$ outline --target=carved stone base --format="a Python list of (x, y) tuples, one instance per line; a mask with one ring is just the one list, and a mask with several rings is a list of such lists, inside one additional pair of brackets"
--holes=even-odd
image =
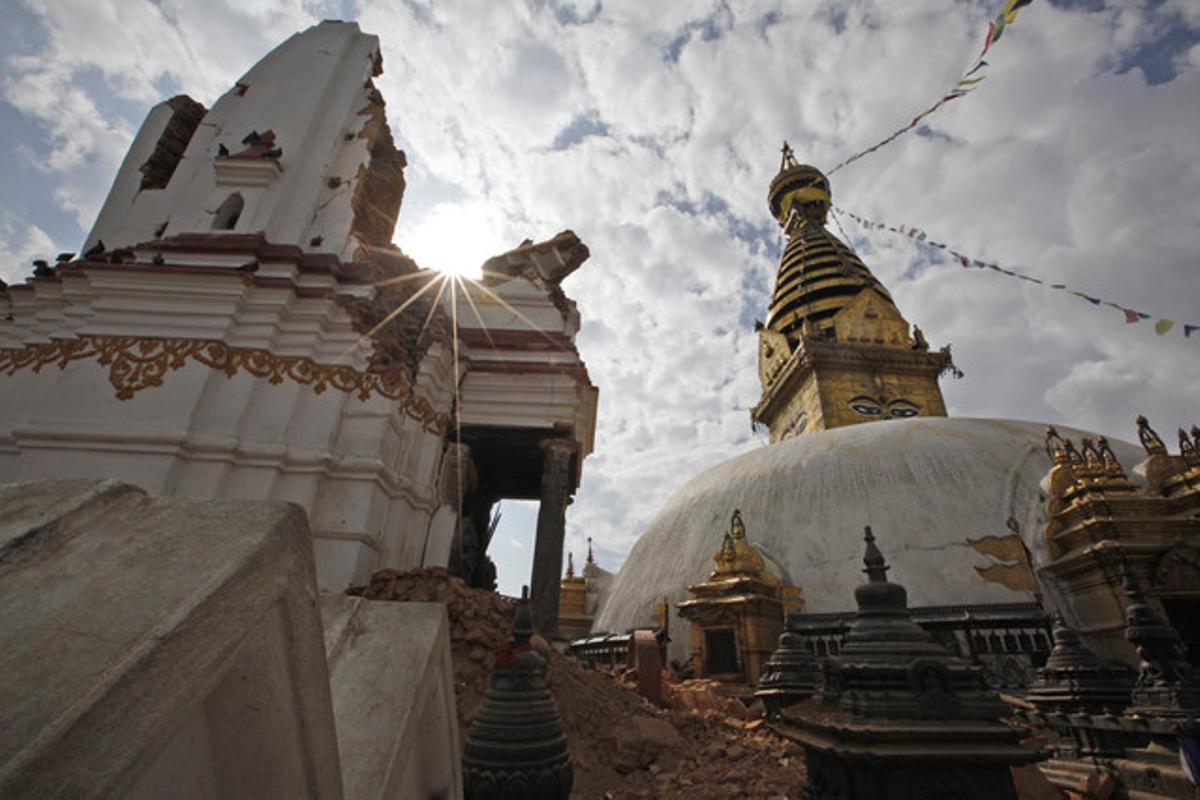
[(958, 798), (976, 800), (1016, 800), (1017, 796), (1009, 767), (1035, 762), (1041, 755), (1019, 743), (1021, 730), (989, 720), (883, 720), (858, 718), (822, 704), (814, 698), (785, 710), (774, 730), (805, 747), (808, 780), (807, 797), (811, 800), (916, 800), (920, 798)]
[(808, 783), (806, 797), (810, 800), (917, 800), (921, 798), (940, 798), (946, 800), (1016, 800), (1017, 796), (1009, 766), (1001, 764), (982, 766), (965, 760), (960, 763), (922, 762), (917, 759), (901, 761), (881, 761), (874, 759), (850, 760), (806, 748)]
[(1130, 750), (1128, 758), (1115, 760), (1114, 764), (1121, 784), (1134, 800), (1197, 800), (1200, 796), (1200, 790), (1191, 784), (1182, 770), (1179, 753), (1172, 740), (1156, 740), (1144, 749)]
[(778, 647), (767, 662), (755, 696), (762, 700), (770, 717), (775, 718), (786, 708), (812, 696), (816, 690), (817, 662), (801, 638), (786, 631), (780, 638)]

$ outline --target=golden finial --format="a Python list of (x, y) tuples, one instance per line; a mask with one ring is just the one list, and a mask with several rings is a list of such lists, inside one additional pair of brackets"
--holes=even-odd
[(594, 564), (595, 562), (593, 554), (592, 545), (592, 537), (587, 537), (587, 543), (588, 545), (586, 561), (587, 564)]
[(1189, 438), (1187, 433), (1182, 427), (1178, 431), (1180, 451), (1180, 455), (1188, 466), (1200, 466), (1200, 454), (1197, 450), (1197, 446), (1200, 442), (1195, 442)]
[(1065, 446), (1062, 438), (1059, 434), (1054, 426), (1047, 426), (1045, 431), (1046, 439), (1046, 451), (1052, 462), (1056, 464), (1064, 462), (1066, 458)]
[(799, 166), (794, 156), (794, 152), (786, 140), (784, 140), (781, 150), (782, 157), (780, 167), (780, 173), (790, 167)]
[(713, 574), (723, 573), (732, 568), (736, 561), (737, 554), (731, 534), (728, 531), (723, 534), (721, 545), (718, 551), (713, 558), (715, 569)]
[(732, 540), (745, 540), (745, 527), (739, 509), (735, 508), (731, 517), (730, 530), (729, 534)]
[(574, 571), (573, 558), (573, 552), (569, 551), (568, 553), (567, 578), (573, 578), (575, 575)]
[(1098, 477), (1103, 474), (1102, 460), (1099, 452), (1096, 448), (1092, 439), (1088, 437), (1081, 437), (1081, 454), (1084, 460), (1085, 471), (1089, 476)]
[(1098, 450), (1102, 459), (1105, 473), (1110, 477), (1115, 478), (1126, 478), (1124, 471), (1110, 445), (1106, 437), (1100, 436), (1097, 441)]
[(1146, 417), (1140, 414), (1136, 420), (1138, 427), (1138, 435), (1140, 441), (1148, 455), (1166, 454), (1166, 449), (1164, 444), (1158, 435), (1151, 427)]

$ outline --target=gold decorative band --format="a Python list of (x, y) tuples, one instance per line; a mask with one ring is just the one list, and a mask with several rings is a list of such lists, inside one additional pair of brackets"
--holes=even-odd
[(408, 376), (398, 373), (364, 373), (345, 365), (320, 364), (305, 356), (280, 356), (261, 349), (232, 347), (220, 341), (162, 338), (88, 336), (72, 339), (59, 339), (22, 348), (0, 348), (0, 372), (10, 376), (25, 368), (39, 373), (44, 366), (57, 365), (64, 370), (70, 362), (92, 359), (109, 368), (109, 379), (119, 399), (127, 400), (143, 389), (161, 386), (167, 373), (184, 367), (190, 359), (232, 377), (242, 370), (278, 385), (286, 378), (311, 388), (318, 395), (331, 388), (366, 399), (374, 393), (399, 402), (407, 414), (419, 422), (429, 432), (444, 435), (449, 426), (449, 415), (438, 414), (428, 401), (413, 394)]

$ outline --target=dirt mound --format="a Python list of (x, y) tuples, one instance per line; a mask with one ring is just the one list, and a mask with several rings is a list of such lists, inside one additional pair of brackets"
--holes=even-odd
[[(799, 798), (806, 779), (802, 748), (774, 734), (757, 714), (734, 698), (722, 695), (718, 683), (704, 679), (679, 680), (669, 669), (664, 669), (664, 694), (668, 709), (654, 706), (637, 693), (634, 671), (614, 674), (583, 668), (550, 648), (540, 637), (534, 636), (534, 646), (550, 660), (549, 681), (562, 718), (574, 766), (574, 797), (595, 800), (623, 798)], [(439, 568), (405, 573), (385, 569), (373, 575), (368, 586), (350, 591), (369, 599), (446, 603), (450, 624), (460, 735), (465, 742), (471, 720), (486, 693), (496, 651), (511, 638), (511, 622), (516, 601), (489, 591), (471, 588)], [(1061, 796), (1032, 765), (1014, 771), (1020, 798), (1029, 800)]]
[(456, 699), (461, 738), (465, 740), (469, 724), (479, 707), (487, 690), (495, 654), (505, 642), (510, 641), (515, 601), (493, 592), (469, 587), (459, 578), (448, 575), (444, 569), (433, 568), (404, 573), (394, 570), (383, 570), (373, 574), (368, 586), (350, 590), (350, 594), (356, 594), (372, 600), (390, 600), (404, 602), (434, 602), (446, 604), (449, 617)]
[[(609, 674), (580, 667), (535, 638), (536, 646), (550, 661), (549, 679), (562, 719), (574, 765), (575, 785), (573, 796), (587, 799), (651, 797), (725, 798), (734, 796), (799, 798), (805, 776), (801, 749), (771, 733), (760, 720), (733, 718), (714, 708), (687, 711), (657, 708)], [(470, 722), (486, 691), (495, 653), (511, 636), (511, 618), (516, 602), (489, 591), (471, 588), (439, 568), (403, 573), (387, 569), (373, 575), (368, 586), (351, 592), (375, 600), (446, 603), (450, 622), (456, 694), (461, 736), (465, 740)], [(695, 685), (684, 690), (702, 694), (707, 687)]]

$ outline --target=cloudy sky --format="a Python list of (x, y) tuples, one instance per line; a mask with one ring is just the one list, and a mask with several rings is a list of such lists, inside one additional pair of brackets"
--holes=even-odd
[[(589, 534), (603, 565), (614, 568), (671, 492), (703, 468), (764, 442), (751, 430), (747, 409), (759, 399), (753, 319), (763, 316), (779, 253), (779, 236), (764, 202), (783, 138), (802, 160), (826, 168), (886, 135), (949, 89), (972, 60), (1000, 0), (837, 0), (662, 3), (535, 0), (528, 2), (303, 2), (299, 0), (0, 0), (0, 279), (20, 280), (32, 258), (79, 248), (134, 133), (151, 104), (182, 91), (208, 106), (251, 65), (285, 37), (323, 18), (353, 19), (382, 39), (389, 121), (411, 165), (395, 242), (425, 265), (474, 264), (519, 242), (571, 228), (590, 246), (593, 258), (564, 284), (585, 318), (578, 344), (602, 393), (596, 448), (569, 516), (569, 546), (580, 555)], [(1200, 330), (1184, 340), (1181, 323), (1200, 324), (1200, 6), (1194, 0), (1034, 2), (990, 51), (988, 79), (911, 134), (833, 176), (834, 203), (865, 217), (914, 226), (974, 257), (999, 262), (1154, 315), (1129, 325), (1121, 312), (982, 270), (963, 270), (936, 250), (843, 220), (853, 245), (935, 347), (950, 342), (965, 377), (942, 384), (951, 414), (1061, 422), (1131, 439), (1135, 414), (1146, 413), (1164, 436), (1200, 420)], [(494, 553), (508, 591), (523, 580), (532, 543), (532, 508), (508, 503)], [(1158, 317), (1178, 321), (1166, 336), (1155, 335)]]

